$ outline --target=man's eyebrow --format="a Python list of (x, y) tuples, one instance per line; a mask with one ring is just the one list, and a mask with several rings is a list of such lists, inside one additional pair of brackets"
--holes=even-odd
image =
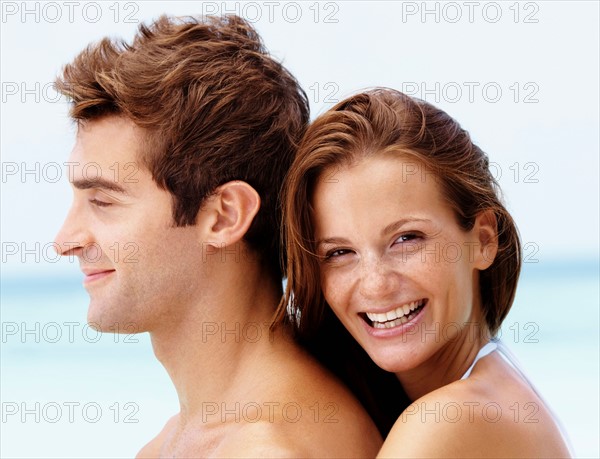
[(72, 185), (76, 188), (81, 190), (90, 189), (102, 189), (119, 193), (124, 194), (128, 194), (125, 188), (116, 182), (105, 179), (101, 177), (95, 178), (88, 178), (73, 180)]

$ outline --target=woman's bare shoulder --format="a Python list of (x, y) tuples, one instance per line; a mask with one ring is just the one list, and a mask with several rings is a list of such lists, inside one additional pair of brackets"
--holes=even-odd
[[(475, 393), (469, 386), (461, 381), (457, 381), (427, 394), (413, 402), (402, 414), (393, 427), (379, 453), (379, 457), (466, 457), (470, 456), (486, 457), (482, 436), (486, 430), (482, 424), (484, 395)], [(498, 457), (498, 452), (494, 451), (489, 457)]]
[(535, 393), (506, 370), (498, 360), (492, 358), (465, 380), (456, 381), (429, 393), (412, 403), (399, 418), (385, 441), (379, 456), (384, 457), (568, 457), (568, 451), (560, 439), (560, 435), (552, 418)]

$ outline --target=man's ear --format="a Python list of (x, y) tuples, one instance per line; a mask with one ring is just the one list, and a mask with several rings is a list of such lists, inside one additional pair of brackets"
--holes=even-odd
[(474, 234), (478, 239), (479, 244), (475, 254), (475, 266), (481, 270), (485, 270), (491, 266), (498, 252), (498, 236), (497, 221), (495, 213), (490, 209), (478, 213), (473, 229)]
[(240, 241), (246, 233), (260, 208), (260, 197), (256, 190), (247, 183), (242, 181), (232, 181), (219, 186), (204, 204), (200, 212), (205, 213), (208, 233), (206, 239), (212, 243), (216, 243), (220, 247), (226, 247)]

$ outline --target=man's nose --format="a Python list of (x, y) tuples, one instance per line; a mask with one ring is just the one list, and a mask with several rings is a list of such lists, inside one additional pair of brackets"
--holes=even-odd
[(61, 228), (55, 237), (54, 243), (54, 247), (58, 254), (64, 256), (69, 256), (78, 255), (82, 248), (91, 241), (91, 237), (89, 231), (85, 229), (85, 223), (80, 209), (77, 205), (73, 204), (70, 209)]

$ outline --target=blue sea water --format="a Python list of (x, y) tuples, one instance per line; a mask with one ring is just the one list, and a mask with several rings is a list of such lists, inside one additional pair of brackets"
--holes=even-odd
[[(85, 324), (88, 297), (77, 278), (21, 278), (2, 278), (0, 354), (0, 397), (2, 404), (1, 440), (0, 457), (7, 458), (131, 457), (160, 430), (167, 419), (178, 411), (177, 397), (166, 372), (154, 357), (148, 335), (98, 334)], [(525, 264), (515, 303), (502, 328), (502, 339), (515, 353), (531, 378), (567, 428), (578, 457), (600, 457), (599, 433), (599, 284), (598, 259), (583, 263), (551, 263)]]

